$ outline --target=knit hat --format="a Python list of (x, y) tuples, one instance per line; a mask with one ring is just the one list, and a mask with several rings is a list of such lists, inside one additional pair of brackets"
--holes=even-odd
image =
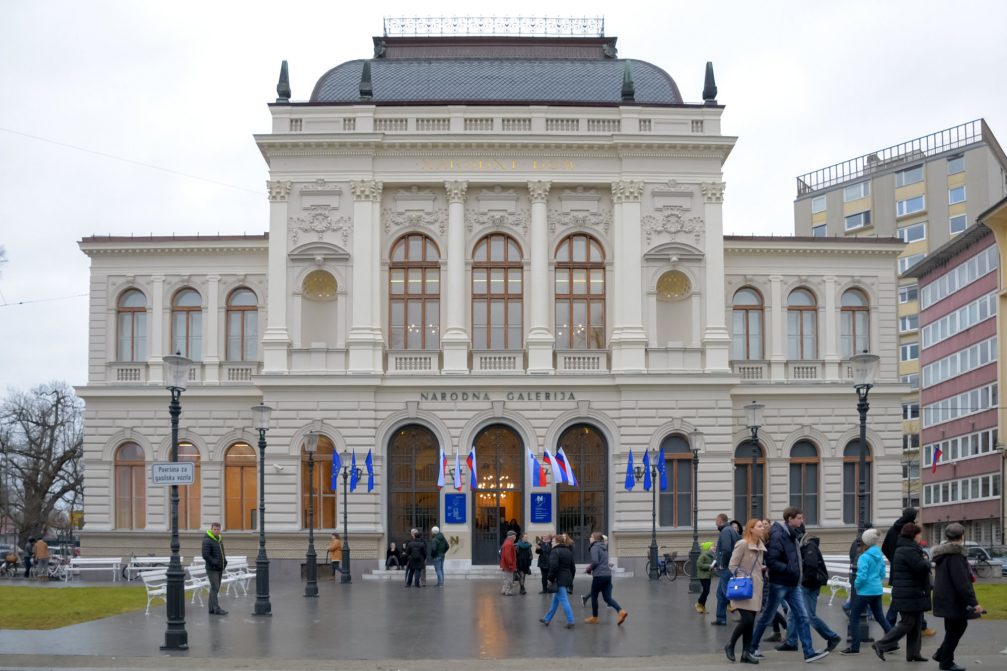
[(872, 547), (876, 545), (878, 541), (879, 537), (879, 533), (877, 529), (868, 529), (863, 532), (862, 539), (863, 544), (868, 547)]
[(700, 545), (701, 549), (705, 552), (710, 550), (713, 546), (715, 544), (711, 541), (706, 541), (708, 542), (705, 542)]

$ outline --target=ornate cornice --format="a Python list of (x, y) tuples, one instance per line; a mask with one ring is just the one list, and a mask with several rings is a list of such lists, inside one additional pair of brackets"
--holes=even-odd
[(351, 190), (355, 201), (361, 201), (380, 202), (383, 186), (382, 182), (374, 180), (359, 180), (357, 181), (351, 181)]
[(705, 202), (710, 203), (722, 203), (724, 198), (724, 192), (727, 185), (723, 182), (708, 182), (700, 184), (701, 190), (703, 194)]
[(448, 203), (464, 203), (468, 185), (467, 181), (459, 180), (453, 180), (444, 182)]
[(316, 234), (319, 241), (323, 240), (326, 233), (335, 233), (341, 236), (343, 247), (347, 246), (351, 225), (350, 216), (336, 216), (334, 208), (324, 205), (317, 205), (306, 208), (306, 214), (302, 217), (290, 217), (288, 221), (288, 227), (290, 231), (292, 243), (299, 244), (301, 234)]
[(651, 243), (653, 237), (659, 235), (666, 235), (674, 239), (684, 237), (691, 236), (698, 247), (700, 243), (705, 226), (702, 217), (697, 216), (686, 218), (687, 207), (676, 205), (668, 205), (655, 210), (653, 214), (646, 215), (641, 218), (641, 222), (647, 244)]
[(566, 211), (551, 209), (548, 218), (550, 234), (554, 234), (558, 227), (571, 227), (576, 229), (585, 230), (592, 228), (600, 230), (607, 236), (612, 222), (612, 214), (611, 210), (587, 211), (582, 210)]
[(381, 215), (385, 233), (390, 233), (393, 227), (422, 228), (420, 227), (435, 228), (443, 236), (446, 230), (447, 214), (443, 209), (427, 211), (419, 210), (396, 211), (389, 209), (384, 209)]
[(530, 214), (527, 209), (520, 209), (513, 211), (490, 211), (482, 212), (471, 209), (466, 211), (465, 218), (468, 232), (472, 232), (474, 226), (488, 226), (498, 229), (509, 227), (519, 230), (525, 238), (528, 234), (528, 225)]
[(643, 191), (643, 182), (639, 181), (622, 180), (611, 183), (613, 202), (617, 203), (632, 202), (640, 202)]
[(272, 202), (284, 202), (288, 199), (292, 184), (291, 181), (276, 180), (266, 182), (269, 200)]
[(530, 181), (528, 184), (529, 197), (532, 203), (544, 203), (547, 201), (552, 182), (546, 181)]

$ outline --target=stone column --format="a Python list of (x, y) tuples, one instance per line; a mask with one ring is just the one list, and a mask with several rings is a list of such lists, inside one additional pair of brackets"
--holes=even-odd
[[(220, 275), (208, 275), (207, 280), (207, 294), (204, 341), (203, 374), (203, 383), (207, 385), (219, 385), (220, 375), (219, 326), (224, 315), (220, 310), (219, 289)], [(226, 342), (225, 344), (225, 357), (226, 355)]]
[(614, 291), (610, 302), (614, 315), (610, 347), (612, 354), (612, 373), (646, 373), (646, 354), (647, 340), (642, 321), (642, 303), (644, 299), (641, 271), (642, 250), (641, 235), (641, 201), (644, 183), (637, 181), (619, 181), (612, 184), (614, 211)]
[(287, 202), (291, 187), (291, 181), (267, 181), (270, 203), (270, 222), (268, 256), (268, 267), (267, 326), (263, 336), (263, 374), (280, 374), (288, 372), (288, 351), (290, 342), (287, 330)]
[(531, 202), (530, 246), (530, 267), (529, 280), (524, 290), (530, 305), (530, 327), (526, 338), (528, 353), (528, 374), (554, 374), (553, 357), (555, 338), (549, 327), (550, 322), (549, 311), (553, 304), (554, 290), (550, 281), (548, 269), (550, 256), (547, 215), (547, 201), (551, 183), (544, 181), (528, 182), (529, 197)]
[(730, 370), (730, 335), (726, 325), (723, 228), (722, 215), (723, 198), (725, 187), (723, 182), (701, 183), (701, 189), (704, 197), (705, 233), (705, 286), (704, 294), (707, 300), (706, 321), (703, 338), (703, 344), (705, 352), (705, 369), (709, 372), (726, 372)]
[(786, 376), (785, 372), (787, 357), (785, 348), (787, 336), (786, 328), (784, 302), (782, 294), (782, 283), (783, 277), (779, 275), (772, 275), (768, 277), (770, 281), (769, 329), (763, 333), (763, 344), (764, 348), (768, 347), (767, 358), (770, 363), (770, 379), (777, 381), (785, 380)]
[(374, 272), (380, 262), (374, 243), (374, 229), (379, 225), (375, 220), (375, 204), (380, 202), (383, 183), (373, 180), (351, 181), (351, 189), (354, 200), (353, 215), (353, 236), (351, 248), (352, 259), (351, 322), (347, 344), (349, 352), (349, 374), (374, 374), (382, 372), (382, 357), (383, 339), (377, 315), (378, 307), (374, 300), (375, 285)]
[(819, 327), (824, 327), (824, 345), (825, 349), (822, 357), (824, 361), (824, 378), (828, 380), (839, 380), (840, 358), (838, 350), (838, 331), (839, 327), (836, 290), (836, 276), (825, 276), (824, 305), (824, 319), (820, 321)]
[(444, 360), (442, 372), (446, 374), (465, 374), (469, 373), (468, 362), (468, 351), (469, 341), (466, 322), (467, 309), (465, 272), (466, 242), (464, 222), (464, 207), (467, 185), (466, 181), (446, 181), (445, 186), (448, 203), (447, 260), (446, 269), (446, 290), (442, 293), (445, 311), (445, 331), (441, 340)]
[(150, 335), (148, 357), (149, 365), (148, 382), (160, 386), (163, 382), (163, 367), (162, 358), (166, 352), (163, 342), (165, 326), (164, 299), (164, 285), (165, 277), (161, 275), (152, 276), (150, 327)]

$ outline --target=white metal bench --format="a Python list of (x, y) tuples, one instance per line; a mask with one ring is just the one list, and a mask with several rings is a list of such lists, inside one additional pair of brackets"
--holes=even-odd
[[(829, 606), (832, 604), (837, 592), (843, 591), (848, 598), (852, 591), (852, 585), (850, 579), (850, 561), (848, 556), (840, 555), (823, 555), (829, 578), (826, 585), (830, 590)], [(891, 595), (891, 587), (884, 586), (883, 590), (884, 594)], [(886, 575), (889, 575), (890, 568), (886, 559)]]
[(111, 570), (113, 582), (118, 580), (121, 569), (122, 561), (121, 557), (74, 557), (70, 559), (69, 568), (67, 575), (67, 581), (72, 580), (74, 575), (82, 571), (98, 571)]
[[(225, 589), (225, 594), (231, 594), (232, 589), (236, 597), (240, 588), (242, 595), (248, 595), (248, 582), (256, 577), (256, 570), (248, 564), (247, 556), (229, 556), (227, 560), (227, 565), (221, 577), (221, 584)], [(192, 567), (200, 567), (205, 575), (205, 564), (202, 558), (197, 557), (192, 559)]]
[[(143, 557), (132, 557), (125, 568), (124, 577), (128, 580), (135, 578), (140, 572), (150, 570), (166, 570), (170, 562), (170, 556), (145, 556)], [(179, 557), (180, 562), (184, 562), (184, 557)]]
[[(159, 568), (140, 571), (139, 576), (144, 584), (147, 600), (145, 614), (149, 614), (149, 608), (154, 599), (160, 599), (166, 602), (167, 586), (167, 569)], [(192, 603), (198, 599), (201, 607), (203, 603), (201, 591), (208, 588), (209, 584), (205, 576), (205, 569), (201, 578), (198, 574), (194, 575), (190, 572), (189, 578), (184, 580), (184, 592), (193, 592)]]
[(203, 605), (202, 594), (205, 591), (208, 595), (210, 586), (206, 570), (204, 565), (197, 565), (194, 564), (186, 567), (188, 578), (186, 582), (186, 591), (193, 591), (192, 602), (194, 604), (198, 597), (201, 606)]

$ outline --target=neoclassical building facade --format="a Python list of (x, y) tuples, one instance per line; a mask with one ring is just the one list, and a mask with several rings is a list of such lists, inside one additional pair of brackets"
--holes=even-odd
[[(258, 521), (258, 453), (250, 406), (272, 406), (263, 489), (270, 557), (292, 562), (303, 556), (310, 500), (318, 532), (349, 532), (355, 572), (378, 569), (388, 543), (438, 524), (449, 538), (454, 566), (496, 564), (501, 530), (514, 522), (533, 536), (559, 530), (576, 536), (581, 556), (590, 530), (605, 530), (620, 562), (644, 561), (654, 507), (660, 544), (685, 552), (691, 546), (694, 502), (701, 534), (709, 538), (715, 515), (778, 517), (785, 505), (800, 504), (827, 543), (846, 547), (857, 521), (858, 417), (848, 358), (866, 349), (883, 357), (868, 420), (868, 515), (893, 520), (899, 511), (901, 394), (894, 355), (897, 240), (724, 236), (722, 167), (736, 139), (723, 134), (711, 69), (701, 103), (685, 103), (672, 78), (652, 64), (617, 58), (614, 38), (598, 37), (375, 37), (375, 57), (341, 64), (322, 76), (308, 101), (292, 103), (283, 68), (270, 133), (254, 136), (268, 167), (268, 235), (226, 237), (88, 237), (79, 244), (91, 260), (90, 363), (86, 399), (84, 551), (95, 555), (164, 547), (169, 521), (168, 490), (150, 483), (150, 465), (171, 453), (162, 356), (178, 351), (195, 362), (183, 400), (180, 458), (196, 462), (196, 483), (181, 490), (182, 554), (192, 554), (207, 523), (222, 520), (232, 553), (254, 554)], [(664, 453), (668, 487), (657, 495), (624, 486), (630, 453), (638, 466), (647, 450)], [(374, 486), (368, 493), (366, 472), (344, 508), (342, 482), (332, 480), (332, 452), (373, 456)], [(578, 484), (556, 484), (555, 468), (537, 485), (529, 459), (564, 448)], [(766, 408), (755, 446), (742, 408), (755, 400)], [(310, 480), (303, 440), (310, 431), (322, 433)], [(449, 462), (444, 487), (437, 486), (441, 451)], [(465, 460), (474, 451), (475, 478)]]

